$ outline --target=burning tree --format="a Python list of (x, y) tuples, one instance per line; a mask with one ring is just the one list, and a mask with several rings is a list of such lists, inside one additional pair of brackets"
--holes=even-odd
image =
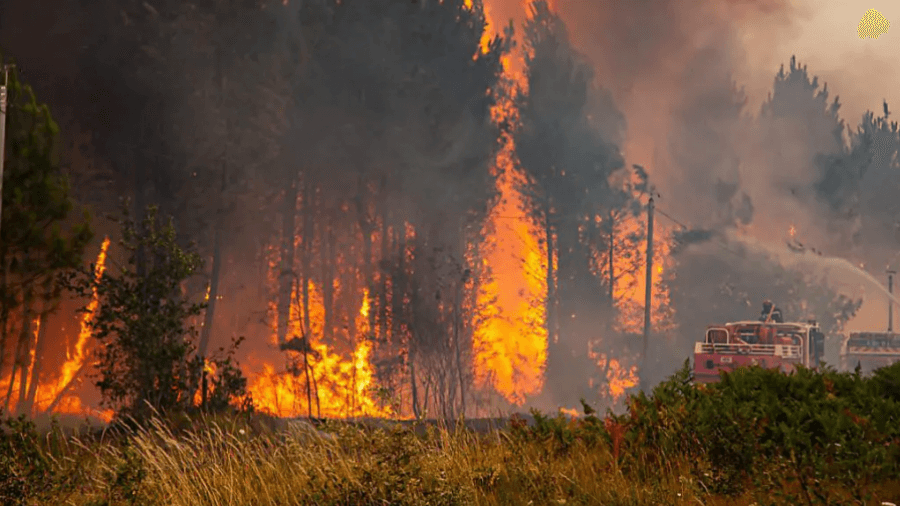
[[(525, 26), (525, 56), (528, 92), (517, 100), (522, 123), (515, 136), (516, 152), (527, 178), (524, 189), (530, 213), (543, 229), (543, 243), (547, 252), (547, 322), (550, 346), (547, 376), (553, 379), (551, 396), (573, 406), (579, 397), (591, 398), (587, 380), (596, 367), (588, 356), (588, 342), (602, 337), (600, 332), (612, 333), (610, 327), (602, 328), (602, 320), (612, 321), (614, 315), (597, 272), (595, 260), (609, 250), (599, 220), (627, 206), (633, 196), (610, 186), (610, 177), (623, 169), (624, 163), (614, 140), (603, 135), (611, 129), (600, 126), (622, 121), (605, 92), (594, 87), (592, 69), (571, 45), (565, 25), (544, 1), (532, 3), (530, 17)], [(608, 105), (598, 111), (597, 103)]]
[(67, 182), (54, 156), (54, 143), (58, 130), (46, 105), (39, 104), (30, 86), (20, 81), (13, 70), (10, 74), (6, 137), (6, 160), (3, 171), (2, 220), (0, 224), (0, 375), (0, 394), (4, 397), (0, 408), (30, 414), (41, 378), (48, 372), (41, 368), (46, 346), (46, 318), (59, 306), (63, 288), (59, 276), (66, 271), (80, 266), (83, 253), (92, 236), (86, 215), (84, 221), (73, 220), (71, 213), (73, 205), (69, 195)]
[[(127, 207), (122, 223), (122, 246), (128, 254), (127, 264), (117, 272), (106, 271), (96, 277), (94, 267), (70, 278), (68, 285), (81, 296), (96, 296), (98, 303), (94, 308), (88, 324), (100, 345), (97, 354), (100, 378), (97, 383), (108, 406), (132, 415), (148, 414), (148, 410), (170, 411), (187, 409), (194, 403), (193, 394), (205, 377), (203, 369), (207, 365), (200, 357), (194, 356), (196, 329), (187, 321), (202, 312), (203, 303), (191, 302), (183, 293), (183, 282), (195, 274), (203, 263), (195, 252), (183, 249), (175, 242), (175, 230), (171, 221), (160, 225), (155, 208), (151, 207), (140, 222), (136, 223), (128, 216)], [(228, 400), (243, 393), (243, 382), (227, 358), (216, 363), (220, 381), (213, 381), (220, 388), (216, 400)], [(234, 388), (229, 392), (223, 392), (221, 388)]]
[[(281, 345), (295, 337), (306, 339), (311, 350), (323, 345), (346, 359), (370, 341), (377, 375), (405, 399), (410, 413), (439, 412), (449, 416), (461, 411), (470, 374), (464, 350), (470, 347), (466, 271), (475, 260), (467, 244), (479, 240), (474, 234), (495, 192), (490, 166), (498, 132), (489, 115), (505, 43), (499, 38), (482, 43), (485, 22), (480, 3), (461, 1), (411, 3), (384, 0), (372, 2), (306, 2), (272, 6), (284, 26), (280, 49), (295, 56), (292, 74), (272, 86), (284, 100), (286, 124), (279, 161), (283, 167), (278, 233), (268, 241), (278, 245), (272, 257), (269, 295), (275, 343)], [(365, 303), (369, 309), (365, 321), (358, 320), (355, 310)], [(297, 379), (305, 382), (305, 366), (301, 365)], [(316, 312), (314, 301), (321, 294), (321, 313)], [(341, 411), (322, 404), (322, 412)]]

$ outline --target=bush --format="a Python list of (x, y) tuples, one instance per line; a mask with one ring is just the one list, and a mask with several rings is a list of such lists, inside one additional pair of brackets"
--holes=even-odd
[(41, 443), (34, 424), (23, 416), (16, 418), (10, 418), (0, 421), (0, 504), (11, 505), (25, 504), (27, 500), (33, 497), (49, 483), (51, 474), (49, 462), (41, 448)]

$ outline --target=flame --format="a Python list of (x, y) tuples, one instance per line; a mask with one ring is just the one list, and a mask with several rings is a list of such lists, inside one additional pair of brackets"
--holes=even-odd
[(619, 401), (625, 394), (627, 390), (639, 385), (638, 368), (637, 364), (629, 367), (624, 366), (620, 360), (612, 357), (604, 353), (597, 353), (590, 347), (588, 354), (591, 358), (597, 360), (597, 364), (600, 370), (605, 370), (605, 384), (601, 392), (601, 396), (612, 400), (614, 403)]
[(568, 408), (561, 408), (563, 407), (559, 408), (559, 412), (562, 414), (567, 415), (573, 418), (577, 418), (579, 417), (579, 413), (576, 409)]
[(793, 224), (791, 225), (790, 226), (788, 232), (790, 237), (793, 238), (796, 236), (796, 228)]
[[(483, 5), (483, 10), (485, 18), (485, 28), (480, 41), (481, 54), (488, 54), (490, 47), (492, 28), (491, 19), (489, 14), (487, 5)], [(465, 0), (464, 5), (468, 10), (473, 10), (473, 0)], [(478, 55), (473, 55), (473, 59), (477, 59)]]
[[(543, 376), (547, 355), (547, 333), (543, 303), (546, 292), (546, 252), (540, 247), (539, 236), (525, 212), (523, 198), (516, 188), (523, 178), (516, 166), (514, 141), (509, 134), (504, 134), (494, 168), (499, 194), (499, 201), (490, 214), (484, 229), (485, 242), (483, 263), (485, 278), (476, 295), (477, 313), (473, 338), (473, 364), (476, 383), (483, 388), (489, 385), (510, 402), (521, 406), (527, 396), (539, 392), (543, 385)], [(517, 111), (511, 99), (502, 99), (494, 106), (491, 112), (495, 122), (517, 122)], [(514, 71), (508, 56), (504, 56), (504, 77), (511, 87), (525, 88), (527, 83), (522, 73)]]
[[(308, 283), (310, 332), (302, 332), (304, 317), (297, 286), (290, 307), (288, 326), (289, 338), (306, 336), (311, 351), (305, 354), (290, 352), (292, 362), (286, 370), (278, 372), (272, 363), (262, 362), (261, 369), (248, 371), (248, 391), (252, 396), (256, 409), (279, 417), (296, 417), (311, 414), (331, 418), (346, 418), (362, 416), (393, 416), (391, 407), (381, 407), (375, 398), (374, 370), (370, 362), (372, 346), (367, 339), (369, 333), (368, 316), (370, 311), (368, 290), (364, 290), (360, 309), (357, 314), (355, 344), (349, 357), (334, 351), (329, 344), (316, 341), (323, 335), (325, 309), (321, 289), (311, 279)], [(272, 343), (277, 345), (277, 305), (270, 301)], [(270, 257), (270, 283), (274, 280), (274, 271), (279, 259)], [(308, 373), (310, 384), (305, 381)]]
[[(98, 293), (95, 289), (81, 321), (79, 334), (73, 352), (69, 354), (61, 369), (55, 385), (51, 386), (51, 393), (43, 397), (39, 403), (36, 399), (39, 409), (46, 409), (63, 391), (75, 378), (76, 374), (82, 369), (86, 356), (86, 348), (91, 336), (90, 322), (99, 305)], [(66, 397), (59, 402), (53, 410), (58, 413), (78, 414), (89, 413), (108, 421), (112, 416), (112, 411), (95, 411), (83, 405), (81, 399), (70, 391), (65, 393)], [(94, 273), (95, 281), (99, 283), (105, 271), (110, 239), (106, 235), (95, 263)]]
[[(616, 221), (616, 250), (620, 252), (626, 250), (633, 251), (638, 254), (628, 255), (615, 254), (613, 261), (614, 277), (615, 281), (614, 302), (619, 315), (615, 327), (621, 333), (642, 333), (644, 325), (645, 285), (646, 281), (646, 217)], [(651, 323), (653, 333), (665, 333), (673, 328), (674, 314), (670, 304), (670, 296), (668, 286), (663, 282), (666, 268), (672, 261), (670, 255), (673, 243), (672, 235), (660, 226), (655, 222), (653, 261), (654, 265), (651, 288)], [(609, 280), (608, 255), (600, 255), (596, 261), (599, 265), (598, 270), (605, 279)]]
[(638, 366), (632, 366), (629, 368), (623, 367), (617, 359), (609, 359), (609, 367), (607, 371), (607, 379), (609, 392), (614, 401), (619, 401), (628, 389), (638, 385)]

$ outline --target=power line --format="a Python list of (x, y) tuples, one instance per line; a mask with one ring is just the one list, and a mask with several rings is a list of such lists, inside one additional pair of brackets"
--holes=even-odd
[[(725, 250), (735, 255), (743, 258), (745, 256), (740, 253), (730, 248), (727, 243), (718, 238), (714, 237), (713, 236), (712, 240), (716, 245)], [(673, 217), (668, 213), (661, 210), (657, 205), (655, 209), (658, 213), (675, 223), (681, 227), (685, 230), (690, 230), (690, 227), (686, 226), (679, 220)]]

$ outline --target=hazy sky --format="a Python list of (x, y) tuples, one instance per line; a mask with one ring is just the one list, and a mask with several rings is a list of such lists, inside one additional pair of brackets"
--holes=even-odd
[[(795, 10), (789, 27), (780, 26), (774, 29), (780, 33), (772, 33), (773, 28), (759, 25), (745, 27), (745, 38), (750, 68), (742, 70), (745, 75), (738, 76), (746, 85), (755, 111), (772, 86), (773, 75), (781, 63), (787, 63), (791, 54), (796, 54), (799, 61), (807, 65), (812, 73), (828, 84), (831, 98), (836, 93), (840, 95), (842, 116), (852, 125), (856, 124), (864, 111), (868, 109), (881, 113), (882, 98), (887, 100), (892, 111), (900, 111), (900, 0), (868, 0), (864, 3), (853, 0), (801, 0), (794, 4)], [(866, 11), (875, 8), (891, 23), (888, 33), (876, 39), (860, 39), (857, 32), (858, 23)], [(762, 42), (767, 39), (775, 42)]]

